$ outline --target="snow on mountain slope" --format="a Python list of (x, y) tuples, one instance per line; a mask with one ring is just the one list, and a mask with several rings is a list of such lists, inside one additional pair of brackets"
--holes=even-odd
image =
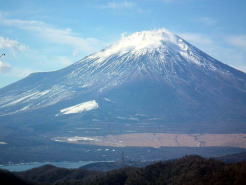
[[(52, 107), (53, 112), (66, 114), (79, 113), (88, 110), (96, 109), (103, 115), (110, 113), (110, 116), (118, 117), (127, 112), (134, 114), (143, 112), (146, 114), (152, 112), (153, 117), (163, 117), (163, 119), (174, 119), (181, 117), (192, 119), (199, 116), (201, 120), (205, 115), (208, 119), (213, 117), (217, 119), (245, 119), (244, 115), (246, 108), (246, 74), (226, 65), (216, 60), (187, 42), (185, 40), (165, 29), (137, 32), (130, 35), (122, 37), (119, 41), (105, 49), (90, 55), (75, 63), (63, 69), (57, 71), (44, 73), (36, 73), (32, 74), (26, 78), (4, 88), (0, 89), (0, 116), (9, 115), (17, 113), (37, 111), (43, 109), (47, 109)], [(108, 97), (111, 102), (105, 100), (104, 97)], [(104, 109), (98, 109), (99, 104)], [(86, 103), (88, 99), (94, 100)]]
[(143, 55), (153, 55), (158, 54), (160, 59), (165, 61), (161, 62), (168, 62), (167, 57), (172, 54), (172, 58), (173, 56), (178, 62), (181, 57), (187, 58), (188, 62), (192, 62), (196, 64), (205, 66), (206, 64), (213, 68), (212, 64), (202, 60), (196, 57), (196, 50), (188, 43), (178, 36), (164, 29), (149, 31), (137, 32), (127, 37), (123, 36), (118, 42), (107, 48), (103, 50), (88, 57), (88, 59), (92, 59), (96, 60), (95, 64), (99, 64), (107, 61), (110, 57), (117, 56), (117, 57), (126, 55), (132, 59), (139, 57)]
[(72, 114), (79, 113), (92, 110), (99, 108), (99, 106), (95, 100), (91, 100), (91, 101), (84, 102), (70, 107), (60, 110), (61, 113), (64, 114)]
[(148, 31), (138, 32), (131, 35), (127, 37), (123, 36), (119, 41), (108, 48), (93, 55), (89, 57), (93, 59), (98, 58), (97, 63), (103, 62), (105, 59), (113, 55), (116, 55), (121, 56), (130, 52), (132, 55), (139, 56), (144, 54), (144, 53), (153, 51), (162, 48), (164, 43), (171, 45), (171, 43), (179, 45), (179, 43), (182, 48), (182, 40), (167, 30), (162, 29), (160, 30), (152, 31)]

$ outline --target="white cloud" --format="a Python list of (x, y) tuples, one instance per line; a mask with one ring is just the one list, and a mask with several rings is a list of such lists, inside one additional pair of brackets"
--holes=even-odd
[[(3, 68), (1, 68), (1, 61), (0, 63), (0, 88), (1, 88), (18, 80), (21, 78), (23, 78), (30, 74), (31, 73), (36, 72), (38, 71), (30, 68), (30, 69), (26, 68), (20, 67), (18, 67), (7, 64), (9, 66), (2, 71)], [(4, 66), (6, 64), (5, 62)]]
[(110, 1), (106, 3), (99, 6), (98, 7), (98, 8), (103, 9), (120, 10), (130, 10), (135, 12), (136, 13), (140, 14), (144, 14), (148, 13), (147, 14), (151, 12), (150, 10), (144, 9), (139, 6), (140, 3), (138, 3), (130, 1), (124, 0), (125, 1), (121, 1), (117, 0), (119, 1)]
[(199, 22), (205, 25), (209, 26), (213, 26), (217, 24), (217, 20), (211, 17), (200, 17), (198, 20)]
[(15, 40), (12, 40), (8, 38), (3, 38), (5, 37), (0, 36), (0, 49), (10, 49), (16, 51), (22, 51), (28, 48), (23, 44), (22, 44), (19, 42)]
[(38, 70), (27, 68), (17, 67), (13, 67), (10, 74), (8, 75), (14, 77), (21, 78), (25, 77), (32, 73), (36, 72), (40, 72)]
[(175, 2), (179, 0), (162, 0), (160, 1), (167, 2)]
[(226, 39), (226, 40), (228, 43), (233, 45), (242, 49), (246, 49), (246, 35), (238, 35), (234, 36), (230, 36), (227, 38)]
[(108, 2), (105, 4), (100, 6), (100, 8), (111, 9), (127, 9), (132, 8), (136, 5), (132, 2), (128, 1), (124, 0), (126, 1), (114, 1)]
[(19, 66), (13, 66), (9, 64), (7, 64), (8, 67), (4, 70), (6, 71), (1, 72), (1, 61), (0, 64), (0, 75), (1, 75), (6, 78), (10, 77), (12, 79), (16, 79), (23, 78), (27, 76), (32, 73), (36, 72), (40, 72), (37, 70), (25, 67), (24, 68)]
[(180, 36), (186, 40), (194, 44), (195, 45), (212, 45), (214, 42), (211, 38), (206, 35), (197, 33), (180, 33), (179, 36)]
[[(95, 38), (87, 37), (81, 37), (79, 34), (68, 28), (64, 29), (58, 28), (54, 26), (41, 21), (31, 20), (15, 19), (6, 16), (12, 16), (6, 13), (2, 13), (0, 10), (0, 25), (2, 28), (9, 27), (16, 32), (23, 31), (29, 34), (32, 38), (38, 42), (41, 40), (42, 42), (46, 42), (47, 48), (35, 48), (38, 44), (27, 46), (16, 40), (11, 39), (0, 36), (0, 48), (3, 53), (6, 53), (6, 61), (0, 63), (0, 78), (3, 79), (0, 83), (0, 85), (4, 85), (20, 78), (22, 78), (33, 72), (44, 71), (56, 70), (63, 67), (67, 66), (83, 57), (83, 56), (101, 49), (107, 44)], [(26, 52), (19, 52), (24, 51)]]
[(10, 71), (11, 69), (11, 68), (10, 64), (0, 61), (0, 73), (6, 73)]
[(71, 59), (65, 56), (57, 56), (57, 58), (56, 56), (54, 60), (57, 60), (55, 62), (61, 65), (62, 66), (67, 66), (73, 63), (75, 61), (71, 61)]
[(53, 26), (43, 22), (39, 21), (31, 20), (11, 19), (6, 18), (2, 16), (0, 16), (0, 24), (19, 28), (20, 29), (29, 31), (33, 33), (34, 33), (50, 42), (68, 45), (78, 50), (82, 50), (88, 52), (92, 52), (96, 50), (94, 49), (100, 49), (98, 48), (104, 44), (102, 42), (95, 38), (83, 38), (79, 36), (70, 29), (69, 28), (63, 29), (56, 28)]
[(200, 1), (202, 0), (137, 0), (141, 2), (144, 1), (153, 2), (168, 3), (185, 3), (191, 2), (195, 1), (193, 2)]
[(190, 0), (158, 0), (160, 1), (168, 3), (177, 2), (183, 2), (192, 1)]

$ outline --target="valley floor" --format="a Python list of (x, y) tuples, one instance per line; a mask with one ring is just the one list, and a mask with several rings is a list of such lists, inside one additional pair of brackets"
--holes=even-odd
[(54, 141), (61, 142), (80, 144), (86, 144), (102, 146), (123, 147), (130, 146), (135, 147), (139, 146), (144, 147), (156, 147), (154, 148), (163, 147), (221, 147), (231, 147), (246, 148), (246, 134), (179, 134), (157, 133), (132, 133), (134, 134), (112, 135), (103, 136), (85, 137), (78, 136), (68, 137), (57, 137), (53, 139)]

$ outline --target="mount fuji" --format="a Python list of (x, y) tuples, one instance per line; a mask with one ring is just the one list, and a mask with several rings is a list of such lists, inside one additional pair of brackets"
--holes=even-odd
[(164, 29), (138, 32), (122, 38), (114, 44), (98, 52), (85, 57), (81, 60), (63, 69), (57, 71), (34, 73), (21, 80), (0, 89), (0, 119), (1, 125), (16, 127), (23, 127), (31, 129), (39, 133), (66, 132), (82, 132), (88, 134), (98, 134), (99, 130), (101, 134), (115, 133), (156, 131), (163, 132), (221, 132), (225, 133), (232, 132), (246, 132), (246, 74), (220, 62), (197, 48), (180, 37)]

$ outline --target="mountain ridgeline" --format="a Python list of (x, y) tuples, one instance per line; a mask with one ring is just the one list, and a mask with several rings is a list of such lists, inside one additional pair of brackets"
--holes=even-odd
[(208, 185), (212, 184), (223, 185), (242, 185), (246, 183), (245, 174), (246, 176), (246, 163), (244, 162), (230, 164), (226, 164), (222, 162), (210, 159), (205, 159), (198, 156), (188, 156), (176, 160), (164, 162), (160, 162), (140, 168), (126, 166), (123, 168), (107, 172), (95, 171), (89, 171), (83, 168), (75, 169), (70, 169), (58, 168), (54, 166), (48, 165), (38, 168), (13, 174), (0, 170), (0, 183), (6, 185), (18, 184), (21, 185), (63, 185), (141, 185), (169, 185), (173, 184), (178, 185)]
[[(138, 32), (123, 38), (109, 47), (96, 53), (92, 54), (73, 64), (61, 70), (50, 72), (34, 73), (25, 78), (10, 85), (0, 89), (0, 121), (8, 124), (27, 125), (41, 132), (38, 125), (50, 126), (59, 123), (60, 130), (76, 128), (80, 125), (84, 127), (99, 127), (107, 133), (109, 123), (112, 132), (117, 126), (123, 128), (117, 130), (121, 132), (128, 130), (127, 125), (134, 131), (141, 132), (151, 129), (155, 131), (161, 131), (210, 132), (246, 132), (246, 74), (216, 60), (192, 45), (180, 37), (164, 29), (159, 30)], [(150, 126), (146, 128), (135, 126), (142, 123)]]

